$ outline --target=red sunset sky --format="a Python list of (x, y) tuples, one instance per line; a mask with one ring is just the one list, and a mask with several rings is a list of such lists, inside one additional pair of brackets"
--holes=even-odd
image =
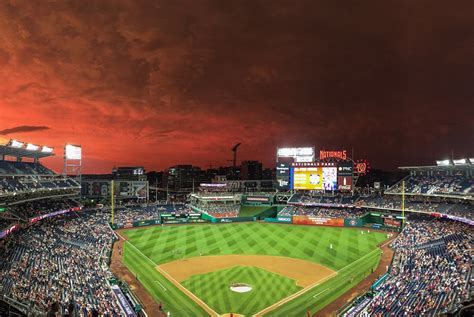
[(275, 148), (280, 145), (315, 145), (318, 150), (354, 149), (356, 158), (367, 158), (373, 167), (392, 169), (400, 165), (431, 164), (437, 159), (449, 156), (453, 149), (455, 157), (474, 156), (474, 1), (457, 1), (448, 4), (444, 1), (380, 0), (350, 1), (230, 1), (172, 0), (164, 1), (0, 1), (0, 139), (13, 138), (56, 147), (57, 157), (46, 160), (46, 165), (60, 169), (63, 143), (69, 142), (83, 145), (85, 173), (109, 172), (114, 165), (143, 165), (149, 170), (159, 170), (181, 162), (204, 166), (228, 164), (233, 143), (242, 142), (238, 159), (259, 159), (269, 166), (274, 162)]

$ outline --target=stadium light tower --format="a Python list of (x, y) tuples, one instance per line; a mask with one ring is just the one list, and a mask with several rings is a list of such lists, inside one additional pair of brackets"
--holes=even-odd
[(63, 174), (77, 177), (79, 179), (81, 178), (82, 170), (82, 147), (79, 145), (66, 144), (64, 147), (64, 165)]

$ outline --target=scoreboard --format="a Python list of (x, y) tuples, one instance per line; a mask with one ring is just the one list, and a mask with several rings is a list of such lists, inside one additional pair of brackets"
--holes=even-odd
[(297, 190), (337, 190), (337, 168), (335, 165), (326, 163), (321, 164), (317, 163), (305, 163), (303, 164), (294, 164), (290, 170), (290, 180), (291, 188)]
[[(289, 180), (290, 188), (294, 190), (304, 190), (351, 191), (353, 187), (353, 176), (354, 166), (352, 161), (341, 161), (337, 162), (313, 162), (309, 163), (305, 162), (301, 163), (292, 163), (289, 172)], [(280, 175), (277, 174), (277, 180), (282, 181), (285, 176), (284, 174)]]

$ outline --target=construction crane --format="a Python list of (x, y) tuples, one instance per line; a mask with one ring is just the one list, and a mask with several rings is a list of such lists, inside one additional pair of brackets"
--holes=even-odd
[(241, 143), (237, 143), (231, 150), (233, 151), (233, 168), (235, 173), (236, 168), (237, 158), (237, 151), (238, 147), (242, 144)]

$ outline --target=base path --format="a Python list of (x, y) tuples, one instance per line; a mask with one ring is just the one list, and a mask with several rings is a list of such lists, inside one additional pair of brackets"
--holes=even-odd
[(336, 274), (336, 272), (322, 265), (304, 260), (292, 258), (276, 256), (250, 255), (222, 255), (218, 256), (202, 256), (173, 261), (158, 266), (159, 271), (165, 271), (180, 283), (193, 275), (209, 273), (235, 266), (254, 266), (295, 280), (298, 286), (306, 287), (320, 281), (328, 276)]

